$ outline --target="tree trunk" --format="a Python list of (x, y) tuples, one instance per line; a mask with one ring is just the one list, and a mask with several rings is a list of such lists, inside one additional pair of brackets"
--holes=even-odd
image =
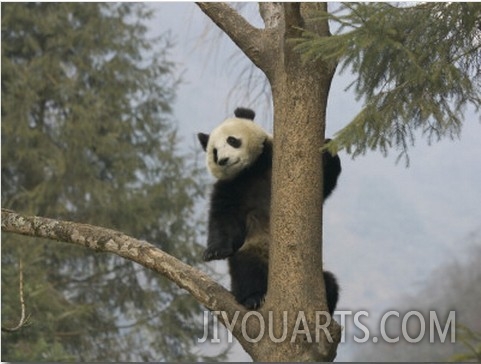
[[(316, 323), (315, 311), (327, 310), (322, 272), (322, 208), (323, 196), (322, 155), (321, 150), (324, 139), (326, 100), (331, 78), (314, 64), (301, 66), (298, 55), (293, 52), (284, 52), (285, 66), (278, 70), (272, 84), (274, 104), (274, 149), (271, 215), (271, 247), (269, 261), (269, 288), (264, 309), (285, 311), (289, 312), (288, 327), (294, 327), (299, 311), (304, 311), (308, 322)], [(281, 360), (287, 358), (291, 360), (325, 360), (330, 357), (324, 347), (319, 347), (319, 356), (296, 343), (295, 349), (290, 345), (285, 346), (283, 351), (278, 348), (272, 353), (277, 355), (268, 359)], [(315, 337), (315, 327), (310, 326), (311, 339)]]

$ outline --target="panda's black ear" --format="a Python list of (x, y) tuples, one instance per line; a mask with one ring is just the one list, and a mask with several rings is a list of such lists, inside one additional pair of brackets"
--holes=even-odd
[(209, 134), (199, 133), (198, 132), (197, 136), (200, 143), (204, 151), (206, 151), (207, 146), (209, 139)]
[(252, 110), (247, 108), (239, 107), (235, 109), (234, 114), (237, 118), (243, 118), (245, 119), (254, 120), (255, 116), (255, 112)]

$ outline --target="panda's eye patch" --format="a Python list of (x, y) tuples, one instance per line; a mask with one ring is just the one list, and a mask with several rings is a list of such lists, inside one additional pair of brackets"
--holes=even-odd
[(216, 148), (214, 148), (213, 151), (213, 158), (215, 163), (217, 163), (218, 157), (218, 152)]
[(234, 148), (239, 148), (241, 145), (242, 144), (241, 139), (236, 138), (232, 136), (229, 136), (227, 139), (227, 143)]

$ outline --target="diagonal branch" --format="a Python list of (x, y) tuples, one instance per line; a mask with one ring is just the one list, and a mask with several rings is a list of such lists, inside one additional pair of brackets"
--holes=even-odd
[(219, 2), (198, 2), (197, 5), (220, 29), (228, 35), (231, 39), (246, 55), (255, 65), (262, 69), (266, 66), (263, 53), (265, 49), (269, 37), (267, 32), (253, 26), (234, 9), (225, 3)]
[[(226, 313), (218, 318), (225, 324), (225, 319), (233, 318), (236, 312), (240, 319), (248, 312), (242, 305), (238, 304), (231, 293), (213, 280), (205, 273), (180, 261), (147, 242), (136, 239), (114, 230), (90, 225), (35, 216), (25, 216), (6, 209), (2, 209), (1, 221), (2, 232), (19, 234), (33, 237), (44, 238), (79, 245), (97, 252), (105, 252), (112, 253), (135, 262), (164, 276), (192, 294), (195, 299), (212, 311), (222, 311)], [(253, 344), (243, 339), (241, 325), (236, 325), (232, 328), (232, 332), (247, 352)]]

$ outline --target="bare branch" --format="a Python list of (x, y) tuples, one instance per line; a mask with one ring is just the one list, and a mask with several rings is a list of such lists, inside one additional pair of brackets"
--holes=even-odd
[[(248, 311), (238, 303), (230, 292), (214, 281), (205, 273), (180, 261), (147, 242), (136, 239), (114, 230), (95, 226), (34, 216), (25, 216), (6, 209), (2, 209), (1, 223), (3, 232), (19, 234), (34, 237), (44, 238), (78, 245), (99, 252), (107, 252), (112, 253), (135, 262), (164, 276), (192, 294), (195, 299), (212, 311), (224, 311), (228, 319), (234, 316), (235, 312), (239, 310), (239, 318), (243, 317)], [(240, 323), (233, 328), (232, 332), (247, 352), (254, 345), (243, 338), (241, 326)], [(219, 320), (225, 324), (224, 317), (220, 315)], [(254, 326), (248, 330), (257, 330)]]
[(13, 332), (18, 330), (27, 324), (28, 318), (25, 313), (26, 311), (24, 298), (23, 287), (23, 263), (21, 259), (20, 258), (19, 265), (19, 292), (21, 311), (21, 316), (19, 322), (16, 326), (12, 328), (4, 327), (2, 326), (1, 330), (5, 332)]
[(197, 5), (218, 27), (228, 35), (231, 39), (246, 55), (252, 62), (262, 69), (263, 54), (262, 54), (267, 36), (266, 32), (253, 26), (235, 10), (225, 3), (219, 2), (198, 2)]
[(259, 11), (262, 18), (264, 22), (266, 28), (274, 28), (278, 26), (281, 22), (282, 17), (283, 13), (283, 8), (281, 3), (267, 2), (259, 2)]

